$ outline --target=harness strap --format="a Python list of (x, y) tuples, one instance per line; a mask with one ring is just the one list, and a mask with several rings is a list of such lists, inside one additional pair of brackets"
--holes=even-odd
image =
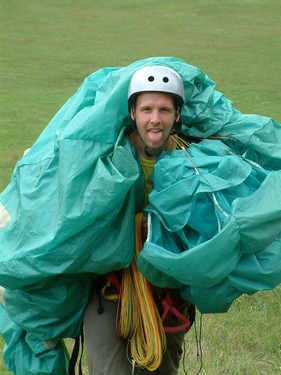
[[(185, 330), (187, 333), (191, 325), (191, 323), (187, 316), (180, 312), (178, 308), (174, 306), (179, 305), (178, 301), (175, 301), (170, 290), (166, 290), (165, 296), (161, 297), (161, 302), (163, 309), (163, 313), (161, 318), (163, 325), (164, 331), (169, 333), (178, 332)], [(117, 276), (114, 272), (107, 274), (107, 282), (101, 291), (104, 298), (108, 300), (117, 300), (120, 293), (121, 286)], [(173, 318), (171, 317), (176, 317), (182, 324), (175, 326), (170, 327), (164, 325), (165, 320)], [(117, 293), (113, 292), (111, 286), (113, 286)], [(182, 303), (182, 307), (184, 307), (186, 303)]]
[[(106, 274), (106, 276), (107, 280), (105, 285), (102, 287), (101, 292), (102, 295), (104, 299), (109, 300), (116, 301), (120, 298), (119, 297), (121, 286), (117, 277), (115, 273), (112, 273), (114, 272)], [(113, 289), (112, 287), (113, 285)]]
[(114, 272), (111, 272), (106, 275), (108, 279), (109, 279), (111, 283), (115, 288), (118, 292), (119, 294), (121, 287), (121, 285), (118, 279), (118, 278)]
[[(163, 325), (164, 331), (168, 333), (180, 332), (180, 331), (184, 330), (188, 331), (191, 326), (191, 324), (190, 320), (175, 307), (175, 303), (171, 293), (168, 289), (164, 297), (162, 297), (161, 304), (162, 302), (163, 312), (161, 318)], [(182, 322), (182, 324), (175, 326), (169, 327), (171, 326), (165, 326), (164, 324), (164, 320), (172, 318), (172, 316), (176, 317), (178, 320)]]

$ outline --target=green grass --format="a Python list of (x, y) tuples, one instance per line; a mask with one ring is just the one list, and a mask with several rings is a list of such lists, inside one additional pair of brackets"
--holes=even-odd
[(157, 1), (143, 0), (76, 1), (66, 0), (58, 2), (54, 0), (10, 0), (0, 2), (0, 52), (1, 64), (0, 81), (1, 85), (0, 102), (0, 191), (5, 187), (10, 177), (12, 169), (23, 151), (33, 142), (60, 107), (76, 90), (86, 76), (98, 68), (105, 66), (124, 66), (138, 59), (150, 56), (171, 55), (181, 58), (205, 71), (217, 84), (217, 88), (235, 103), (235, 106), (243, 112), (257, 113), (273, 117), (280, 121), (280, 106), (281, 94), (279, 89), (280, 75), (280, 0), (237, 0), (229, 2), (218, 0), (193, 0)]
[[(237, 300), (226, 314), (203, 315), (203, 336), (202, 340), (203, 358), (203, 367), (202, 374), (215, 375), (260, 375), (281, 374), (281, 368), (280, 305), (280, 295), (281, 289), (278, 288), (270, 292), (260, 292), (253, 296), (244, 296)], [(186, 359), (187, 374), (195, 374), (195, 369), (199, 367), (196, 358), (195, 333), (193, 329), (186, 337), (188, 352)]]
[[(103, 66), (124, 66), (138, 59), (153, 56), (176, 56), (202, 69), (217, 83), (217, 89), (235, 102), (235, 107), (246, 113), (256, 113), (272, 117), (281, 122), (280, 104), (281, 100), (280, 82), (281, 78), (280, 62), (281, 54), (280, 33), (281, 9), (280, 0), (235, 0), (231, 1), (213, 0), (144, 0), (140, 1), (124, 0), (93, 1), (55, 0), (10, 0), (0, 2), (0, 85), (0, 192), (8, 184), (13, 167), (25, 149), (32, 144), (55, 113), (76, 90), (86, 76)], [(252, 297), (239, 298), (227, 314), (204, 316), (203, 345), (203, 374), (214, 375), (232, 375), (281, 374), (280, 302), (281, 292), (280, 288), (271, 292), (259, 293)], [(187, 349), (186, 366), (188, 374), (195, 374), (197, 367), (194, 330), (187, 335)], [(0, 374), (7, 374), (0, 359)]]

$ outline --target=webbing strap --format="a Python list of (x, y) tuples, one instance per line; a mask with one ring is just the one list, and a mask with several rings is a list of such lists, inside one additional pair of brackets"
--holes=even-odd
[[(183, 330), (188, 331), (191, 326), (191, 323), (188, 317), (183, 314), (177, 309), (175, 305), (177, 305), (176, 301), (174, 301), (174, 299), (170, 290), (167, 290), (165, 296), (161, 298), (163, 299), (161, 301), (163, 309), (163, 313), (161, 318), (165, 332), (173, 333), (174, 332), (179, 332)], [(171, 319), (173, 316), (178, 319), (178, 321), (182, 322), (179, 325), (170, 327), (171, 326), (165, 326), (164, 323), (166, 319)]]
[(84, 345), (84, 336), (83, 329), (82, 327), (81, 333), (75, 338), (75, 342), (71, 356), (69, 363), (69, 375), (75, 375), (75, 367), (78, 360), (79, 353), (80, 349), (80, 339), (81, 341), (81, 352), (79, 362), (79, 375), (83, 375), (82, 370), (82, 361)]
[[(165, 332), (170, 333), (181, 332), (179, 331), (186, 330), (186, 333), (191, 325), (191, 324), (188, 318), (177, 310), (174, 306), (168, 304), (166, 300), (162, 298), (162, 304), (164, 311), (162, 317), (163, 327)], [(165, 326), (164, 323), (166, 318), (168, 314), (171, 314), (175, 316), (178, 320), (182, 322), (182, 324), (175, 326), (169, 327), (171, 326)]]

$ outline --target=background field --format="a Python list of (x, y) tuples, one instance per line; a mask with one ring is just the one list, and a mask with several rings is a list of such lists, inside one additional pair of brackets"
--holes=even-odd
[[(87, 75), (104, 66), (123, 66), (139, 59), (151, 56), (176, 56), (200, 68), (217, 83), (217, 89), (235, 102), (235, 107), (245, 113), (256, 113), (272, 117), (281, 122), (281, 93), (280, 89), (281, 75), (280, 63), (281, 55), (281, 0), (234, 0), (230, 1), (214, 0), (110, 0), (106, 1), (94, 0), (75, 1), (71, 0), (20, 0), (0, 0), (0, 84), (0, 192), (8, 184), (13, 167), (25, 149), (31, 145), (52, 117), (64, 103), (77, 89)], [(227, 314), (204, 316), (202, 344), (203, 352), (203, 375), (268, 375), (281, 374), (281, 331), (280, 314), (281, 288), (274, 291), (259, 293), (252, 297), (245, 296), (236, 301)], [(187, 351), (185, 367), (188, 374), (195, 374), (199, 367), (196, 358), (196, 343), (193, 330), (187, 337)], [(0, 374), (8, 375), (0, 359)]]

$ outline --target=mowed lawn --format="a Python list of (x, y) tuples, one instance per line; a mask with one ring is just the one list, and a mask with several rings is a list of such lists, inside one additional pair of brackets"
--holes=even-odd
[[(148, 1), (120, 0), (98, 1), (46, 0), (0, 1), (0, 84), (0, 192), (8, 185), (14, 165), (26, 148), (30, 147), (53, 116), (65, 102), (77, 89), (87, 75), (104, 66), (125, 66), (136, 60), (151, 56), (176, 56), (200, 68), (217, 83), (217, 89), (234, 102), (235, 107), (245, 113), (256, 113), (272, 117), (281, 122), (281, 93), (280, 89), (281, 75), (280, 63), (281, 57), (281, 4), (279, 0), (238, 0), (230, 1), (208, 0), (162, 0)], [(201, 365), (197, 358), (197, 346), (203, 350), (203, 365), (202, 374), (213, 375), (281, 375), (281, 287), (273, 291), (257, 293), (253, 296), (244, 296), (238, 299), (226, 314), (203, 316), (203, 329), (200, 337), (200, 314), (197, 314), (197, 330), (193, 329), (186, 337), (186, 353), (184, 366), (187, 374), (196, 374)], [(0, 374), (8, 375), (1, 357), (0, 362)], [(5, 344), (0, 340), (0, 353)], [(185, 374), (182, 368), (180, 375)]]

